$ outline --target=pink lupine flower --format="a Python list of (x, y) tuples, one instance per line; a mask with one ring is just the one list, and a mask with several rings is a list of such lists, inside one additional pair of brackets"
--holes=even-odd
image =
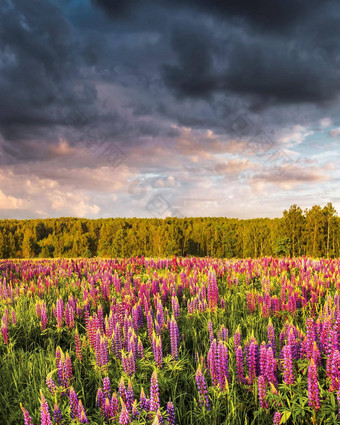
[(108, 377), (104, 377), (103, 380), (103, 390), (105, 397), (111, 398), (111, 387), (110, 378)]
[(48, 404), (45, 397), (43, 393), (41, 391), (41, 405), (40, 409), (41, 421), (41, 425), (52, 425), (52, 421), (49, 410)]
[(258, 394), (260, 406), (262, 408), (268, 408), (268, 403), (265, 399), (266, 395), (266, 383), (265, 379), (263, 375), (260, 375), (258, 378)]
[(1, 330), (2, 330), (2, 334), (5, 346), (6, 345), (10, 344), (9, 343), (8, 331), (7, 322), (3, 322)]
[(280, 425), (281, 421), (281, 413), (279, 412), (275, 412), (273, 419), (273, 425)]
[(313, 409), (317, 410), (320, 408), (319, 391), (317, 372), (317, 368), (315, 363), (313, 359), (311, 359), (310, 364), (308, 370), (308, 391), (309, 405), (314, 408)]
[(14, 310), (12, 310), (11, 315), (12, 324), (14, 325), (18, 324), (17, 323), (16, 315)]
[(150, 398), (150, 411), (154, 411), (155, 412), (159, 409), (160, 405), (159, 404), (159, 396), (158, 379), (156, 370), (155, 370), (152, 375), (151, 379)]
[(78, 413), (78, 408), (79, 402), (78, 397), (76, 393), (73, 388), (74, 387), (71, 387), (69, 393), (69, 399), (70, 403), (71, 415), (72, 419), (74, 419), (77, 417)]
[(126, 406), (122, 399), (121, 398), (121, 403), (122, 407), (119, 419), (119, 424), (122, 425), (127, 425), (131, 422), (130, 419), (129, 414), (127, 410)]
[(83, 424), (88, 424), (89, 422), (87, 418), (85, 410), (83, 405), (80, 399), (79, 401), (77, 415), (79, 422)]
[(31, 416), (30, 416), (28, 411), (23, 407), (21, 403), (20, 402), (20, 406), (23, 413), (24, 419), (24, 425), (33, 425), (33, 422)]
[(291, 348), (289, 345), (285, 345), (282, 350), (283, 354), (283, 380), (286, 384), (291, 385), (289, 384), (294, 384), (295, 381), (293, 371), (293, 362), (292, 357)]
[(56, 304), (56, 308), (57, 326), (59, 328), (61, 328), (63, 323), (64, 305), (62, 298), (61, 298), (57, 300)]
[(54, 394), (56, 389), (56, 385), (53, 380), (51, 376), (51, 374), (49, 374), (46, 378), (46, 384), (50, 391), (53, 396)]
[(241, 346), (239, 346), (236, 351), (235, 358), (236, 356), (236, 368), (237, 382), (242, 383), (245, 381), (244, 376), (244, 369), (243, 354), (243, 350)]

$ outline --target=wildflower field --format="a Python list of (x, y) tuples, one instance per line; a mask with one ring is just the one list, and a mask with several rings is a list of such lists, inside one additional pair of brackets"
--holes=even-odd
[(138, 424), (337, 424), (340, 399), (340, 312), (339, 308), (340, 260), (271, 258), (235, 260), (196, 258), (147, 259), (143, 258), (102, 259), (0, 260), (0, 309), (1, 319), (0, 354), (0, 424)]

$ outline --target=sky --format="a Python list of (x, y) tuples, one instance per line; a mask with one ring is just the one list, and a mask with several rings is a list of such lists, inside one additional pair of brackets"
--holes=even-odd
[(116, 217), (222, 216), (244, 218), (282, 216), (282, 211), (295, 203), (304, 209), (331, 202), (340, 214), (340, 3), (336, 0), (225, 0), (177, 0), (1, 0), (0, 5), (0, 218), (40, 218), (70, 216), (93, 218)]

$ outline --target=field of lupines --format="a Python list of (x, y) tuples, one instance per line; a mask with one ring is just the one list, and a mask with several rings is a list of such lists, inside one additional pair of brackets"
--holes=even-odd
[(254, 260), (219, 260), (208, 258), (188, 258), (156, 259), (132, 258), (128, 259), (26, 260), (0, 260), (0, 312), (2, 317), (0, 343), (0, 424), (155, 424), (339, 424), (340, 394), (340, 260), (285, 259), (265, 258)]

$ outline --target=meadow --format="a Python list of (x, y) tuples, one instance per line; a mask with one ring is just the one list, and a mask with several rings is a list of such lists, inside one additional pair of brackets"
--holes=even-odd
[(265, 257), (258, 259), (228, 260), (209, 258), (173, 258), (165, 259), (136, 257), (123, 259), (66, 259), (0, 260), (0, 424), (101, 424), (201, 424), (339, 424), (340, 392), (340, 259), (284, 258)]

